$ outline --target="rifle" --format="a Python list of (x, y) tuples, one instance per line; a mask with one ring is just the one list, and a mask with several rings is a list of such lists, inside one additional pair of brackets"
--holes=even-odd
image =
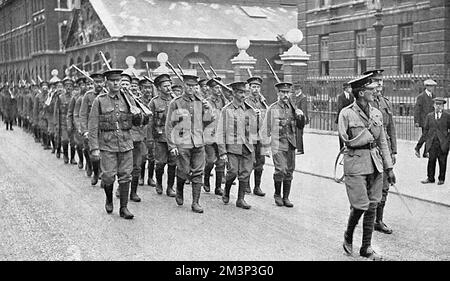
[(216, 72), (212, 66), (210, 66), (210, 68), (215, 77), (219, 77), (218, 76)]
[(205, 75), (206, 75), (207, 79), (211, 79), (210, 75), (208, 74), (203, 66), (199, 61), (198, 63)]
[[(259, 91), (258, 95), (259, 94), (261, 101), (266, 108), (267, 109), (269, 107), (266, 101), (266, 99)], [(246, 68), (246, 69), (248, 73), (249, 77), (252, 77), (253, 76), (250, 70), (250, 68)]]
[[(167, 62), (168, 65), (171, 69), (176, 75), (181, 82), (184, 82), (183, 78), (177, 73), (172, 64), (168, 61)], [(198, 98), (201, 102), (207, 101), (201, 97), (197, 95), (197, 92), (195, 92), (194, 96)], [(181, 69), (180, 67), (180, 71), (182, 71)]]
[(75, 65), (71, 65), (69, 68), (69, 69), (74, 68), (76, 70), (90, 81), (92, 82), (94, 81), (93, 78), (92, 78), (83, 71), (80, 69)]
[[(270, 70), (277, 82), (277, 83), (281, 83), (281, 81), (272, 67), (270, 63), (267, 59), (266, 57), (265, 60), (268, 65)], [(296, 107), (292, 102), (291, 98), (289, 96), (288, 101), (289, 99), (289, 103), (292, 107), (294, 111), (295, 112), (297, 108)]]
[(184, 73), (180, 65), (178, 63), (177, 65), (178, 69), (179, 69), (181, 74), (184, 75)]
[(104, 63), (108, 69), (109, 70), (111, 70), (112, 69), (103, 52), (101, 51), (99, 51), (99, 53), (101, 57), (104, 62)]

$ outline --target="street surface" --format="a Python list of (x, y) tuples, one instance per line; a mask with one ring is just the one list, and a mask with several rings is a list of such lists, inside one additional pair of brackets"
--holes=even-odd
[[(120, 218), (118, 214), (119, 199), (114, 198), (114, 212), (109, 216), (104, 209), (105, 195), (99, 184), (94, 188), (83, 171), (78, 170), (77, 166), (67, 165), (33, 141), (32, 136), (15, 127), (13, 132), (6, 131), (3, 126), (0, 130), (0, 238), (0, 260), (266, 260), (364, 260), (358, 256), (362, 230), (362, 219), (354, 236), (354, 257), (345, 256), (341, 245), (349, 211), (349, 207), (344, 185), (336, 183), (328, 179), (295, 172), (291, 199), (296, 206), (292, 209), (276, 207), (273, 199), (272, 166), (267, 165), (263, 177), (263, 191), (267, 193), (266, 197), (246, 196), (246, 201), (253, 207), (248, 211), (234, 207), (238, 187), (233, 185), (230, 205), (224, 205), (219, 196), (202, 192), (200, 203), (205, 210), (205, 214), (195, 214), (190, 209), (191, 197), (190, 186), (185, 187), (185, 206), (177, 207), (174, 198), (156, 194), (154, 188), (147, 186), (139, 187), (138, 194), (144, 200), (140, 203), (129, 202), (129, 208), (136, 218), (130, 221)], [(391, 236), (374, 231), (372, 248), (392, 260), (450, 260), (450, 207), (409, 198), (405, 198), (414, 215), (410, 214), (397, 195), (390, 193), (385, 211), (385, 222), (395, 230)], [(298, 156), (298, 164), (302, 162), (302, 156)]]

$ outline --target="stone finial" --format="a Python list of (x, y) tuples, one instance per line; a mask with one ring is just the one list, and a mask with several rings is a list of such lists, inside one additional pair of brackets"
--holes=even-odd
[(166, 64), (167, 64), (168, 59), (168, 55), (166, 53), (162, 52), (158, 54), (157, 59), (160, 65), (159, 67), (155, 69), (154, 73), (155, 75), (166, 74), (170, 74), (170, 71)]
[(137, 73), (137, 71), (134, 66), (136, 63), (136, 58), (133, 56), (127, 56), (125, 60), (125, 62), (128, 67), (125, 71), (127, 73), (133, 76), (138, 76)]
[(250, 43), (249, 39), (245, 37), (241, 37), (236, 41), (236, 45), (239, 50), (239, 53), (235, 58), (231, 59), (231, 63), (234, 64), (255, 64), (257, 60), (253, 57), (252, 57), (246, 52), (249, 47), (250, 47)]

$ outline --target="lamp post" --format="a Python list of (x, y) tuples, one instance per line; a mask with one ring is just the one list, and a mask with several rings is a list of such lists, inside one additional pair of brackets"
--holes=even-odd
[(377, 69), (381, 68), (381, 34), (383, 27), (384, 29), (384, 25), (382, 22), (382, 16), (383, 18), (381, 1), (379, 0), (375, 0), (374, 4), (376, 21), (373, 25), (374, 28), (376, 33), (375, 64), (375, 68)]

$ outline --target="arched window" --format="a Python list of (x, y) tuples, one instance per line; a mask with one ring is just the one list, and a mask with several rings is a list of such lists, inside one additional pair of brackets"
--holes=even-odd
[(157, 57), (158, 53), (157, 53), (153, 51), (149, 52), (150, 51), (145, 51), (138, 55), (137, 59), (137, 63), (136, 67), (138, 67), (141, 69), (146, 69), (146, 65), (148, 64), (148, 67), (153, 70), (159, 67), (159, 62), (158, 64)]
[(82, 70), (83, 70), (83, 63), (81, 57), (78, 57), (77, 60), (77, 65), (76, 66)]
[(91, 61), (89, 56), (86, 56), (85, 59), (84, 63), (83, 67), (84, 65), (84, 70), (88, 72), (90, 72), (92, 69)]
[(193, 52), (193, 53), (188, 54), (182, 61), (181, 67), (191, 69), (196, 69), (198, 74), (199, 73), (204, 73), (199, 65), (200, 62), (206, 70), (211, 64), (211, 62), (209, 58), (205, 55), (201, 53), (197, 53)]
[(95, 72), (97, 72), (102, 69), (102, 64), (100, 58), (100, 56), (97, 52), (94, 57), (94, 59), (92, 63), (94, 73)]

